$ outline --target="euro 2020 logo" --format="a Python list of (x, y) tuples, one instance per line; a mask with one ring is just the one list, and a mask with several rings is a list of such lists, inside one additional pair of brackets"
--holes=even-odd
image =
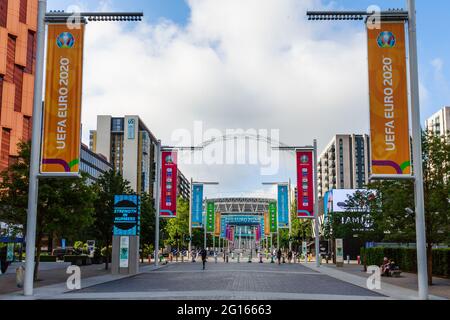
[(75, 39), (73, 35), (69, 32), (62, 32), (57, 38), (56, 43), (57, 41), (57, 46), (62, 49), (69, 49), (73, 47), (75, 43)]
[(395, 46), (396, 42), (396, 38), (394, 34), (392, 32), (388, 31), (384, 31), (380, 33), (377, 39), (378, 46), (381, 48), (392, 48)]

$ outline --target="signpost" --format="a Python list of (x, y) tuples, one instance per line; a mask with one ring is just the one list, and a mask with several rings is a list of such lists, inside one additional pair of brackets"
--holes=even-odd
[[(404, 142), (406, 119), (404, 107), (406, 103), (402, 87), (407, 81), (402, 70), (403, 62), (396, 59), (403, 56), (402, 30), (388, 29), (382, 30), (381, 26), (389, 26), (393, 22), (399, 23), (404, 29), (404, 22), (408, 21), (409, 59), (409, 83), (410, 87), (412, 146), (412, 163), (422, 164), (422, 129), (420, 121), (420, 108), (416, 22), (416, 0), (407, 0), (408, 11), (393, 10), (376, 13), (368, 11), (353, 12), (339, 11), (307, 11), (308, 20), (362, 20), (367, 17), (367, 24), (377, 16), (381, 22), (378, 29), (379, 33), (376, 39), (376, 43), (388, 58), (381, 61), (386, 72), (382, 73), (384, 90), (383, 109), (378, 111), (385, 118), (395, 118), (391, 111), (396, 107), (393, 102), (394, 95), (400, 98), (400, 112), (403, 116), (400, 126), (399, 137), (402, 142), (401, 149), (401, 156), (391, 158), (381, 159), (384, 163), (375, 163), (376, 170), (382, 170), (378, 167), (385, 167), (381, 173), (387, 168), (396, 172), (394, 175), (383, 174), (381, 177), (376, 175), (370, 178), (393, 179), (413, 179), (415, 183), (416, 244), (417, 250), (417, 261), (419, 298), (423, 300), (428, 299), (428, 289), (424, 201), (423, 170), (421, 165), (415, 165), (413, 175), (410, 175), (411, 165), (407, 163), (405, 151), (408, 147), (410, 141)], [(385, 134), (384, 142), (386, 154), (392, 153), (393, 132), (392, 123), (385, 121)], [(375, 46), (374, 39), (369, 35), (369, 46)], [(400, 89), (395, 93), (393, 84), (400, 85)], [(383, 147), (383, 139), (378, 142), (377, 148)], [(400, 38), (400, 43), (395, 50), (398, 34)], [(376, 92), (371, 92), (371, 97), (379, 96)], [(370, 89), (374, 91), (376, 78)], [(380, 103), (371, 99), (371, 104)], [(376, 56), (376, 51), (368, 54), (371, 55)], [(393, 73), (395, 67), (397, 75)], [(396, 57), (395, 51), (399, 52)]]
[[(113, 230), (112, 261), (112, 265), (111, 269), (113, 274), (137, 274), (139, 267), (139, 246), (140, 224), (140, 196), (134, 195), (116, 195), (114, 198), (114, 217)], [(96, 241), (90, 240), (88, 244), (93, 249)]]
[[(38, 194), (38, 180), (41, 172), (54, 171), (55, 161), (51, 160), (52, 164), (47, 163), (41, 168), (42, 99), (44, 73), (45, 41), (45, 28), (47, 22), (51, 22), (68, 23), (74, 17), (74, 13), (55, 12), (47, 13), (47, 0), (38, 0), (37, 14), (36, 51), (36, 60), (34, 86), (32, 135), (31, 144), (28, 201), (26, 229), (26, 254), (24, 288), (24, 295), (29, 296), (33, 295), (33, 279), (35, 259), (37, 210)], [(94, 21), (106, 21), (117, 20), (124, 21), (125, 17), (128, 21), (139, 21), (143, 15), (142, 13), (80, 13), (75, 15), (81, 24), (87, 19), (92, 20), (93, 16), (100, 18)], [(49, 159), (58, 159), (66, 161), (70, 158), (69, 163), (63, 165), (62, 161), (58, 161), (59, 165), (59, 170), (64, 167), (63, 177), (72, 174), (77, 174), (78, 168), (77, 157), (60, 158), (59, 152), (56, 153), (48, 152)], [(69, 146), (69, 139), (74, 139), (80, 142), (80, 137), (71, 133), (77, 132), (77, 126), (65, 127), (66, 132), (57, 132), (65, 130), (61, 122), (56, 131), (56, 144), (62, 147), (62, 142), (67, 142), (66, 146)], [(60, 83), (64, 85), (66, 81), (65, 76), (69, 75), (69, 71), (64, 70), (66, 60), (60, 60), (60, 77), (62, 81)], [(61, 43), (61, 54), (64, 50), (64, 46), (69, 46), (72, 42), (66, 41), (71, 37), (67, 35), (63, 35)], [(65, 88), (59, 93), (63, 104), (66, 101)], [(67, 116), (72, 111), (76, 112), (80, 111), (75, 109), (68, 110)], [(79, 80), (82, 76), (78, 74), (74, 77)], [(76, 92), (82, 88), (74, 88), (72, 92)], [(49, 39), (53, 44), (58, 39)], [(67, 87), (67, 102), (69, 102), (68, 98), (69, 90)], [(77, 107), (77, 101), (70, 101)], [(72, 125), (77, 122), (75, 117)], [(65, 115), (64, 110), (62, 110), (61, 115)], [(70, 144), (71, 147), (75, 150), (75, 146)], [(52, 176), (57, 176), (53, 172)], [(71, 122), (65, 122), (66, 125)], [(58, 152), (63, 149), (57, 149)], [(51, 168), (46, 167), (49, 164)], [(75, 43), (71, 44), (76, 47)]]
[(335, 239), (336, 257), (336, 266), (339, 267), (343, 267), (344, 263), (344, 259), (343, 244), (343, 239)]

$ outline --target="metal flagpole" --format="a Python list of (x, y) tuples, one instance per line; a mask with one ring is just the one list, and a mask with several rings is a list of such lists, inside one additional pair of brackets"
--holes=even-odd
[(415, 0), (408, 0), (408, 11), (409, 17), (408, 21), (409, 37), (409, 51), (410, 73), (411, 108), (412, 128), (412, 138), (413, 166), (415, 178), (415, 199), (417, 255), (418, 275), (418, 284), (419, 298), (423, 300), (428, 300), (428, 282), (427, 267), (426, 244), (424, 205), (423, 171), (422, 164), (422, 137), (420, 119), (420, 105), (419, 92), (418, 69), (417, 39), (416, 32), (416, 11)]
[(319, 215), (318, 196), (317, 167), (317, 141), (315, 138), (314, 143), (314, 155), (313, 166), (314, 194), (314, 212), (315, 220), (314, 218), (315, 226), (315, 242), (316, 262), (316, 266), (319, 267), (321, 262), (320, 257), (320, 245), (319, 222)]
[(158, 266), (159, 262), (159, 237), (160, 229), (159, 231), (160, 213), (161, 191), (161, 140), (158, 140), (156, 146), (156, 185), (155, 216), (155, 266)]
[(189, 209), (189, 246), (188, 259), (190, 255), (192, 248), (192, 209), (193, 191), (193, 180), (191, 176), (190, 183), (190, 190)]
[(36, 69), (35, 73), (34, 90), (33, 120), (32, 127), (32, 137), (30, 167), (29, 185), (28, 202), (26, 238), (26, 255), (24, 285), (24, 295), (29, 296), (33, 295), (33, 284), (35, 260), (36, 227), (37, 215), (38, 187), (39, 183), (38, 180), (40, 157), (40, 142), (42, 126), (42, 99), (43, 85), (45, 38), (45, 19), (47, 4), (47, 0), (39, 0), (38, 5), (37, 36)]
[(291, 205), (291, 180), (289, 177), (288, 192), (288, 203), (289, 227), (289, 251), (292, 251), (292, 243), (291, 239), (292, 235), (292, 228)]
[(204, 223), (204, 248), (206, 251), (207, 235), (207, 224), (206, 226), (207, 220), (207, 202), (205, 197), (205, 206)]

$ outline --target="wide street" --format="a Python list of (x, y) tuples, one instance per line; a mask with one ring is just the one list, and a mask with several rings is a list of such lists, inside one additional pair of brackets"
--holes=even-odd
[(219, 262), (215, 263), (211, 258), (204, 271), (200, 263), (176, 263), (167, 265), (157, 270), (145, 272), (134, 276), (89, 287), (73, 293), (66, 293), (64, 298), (75, 298), (79, 299), (104, 298), (112, 299), (116, 298), (141, 299), (294, 299), (366, 299), (383, 298), (384, 296), (375, 292), (341, 281), (298, 264), (280, 264), (237, 262), (227, 263)]

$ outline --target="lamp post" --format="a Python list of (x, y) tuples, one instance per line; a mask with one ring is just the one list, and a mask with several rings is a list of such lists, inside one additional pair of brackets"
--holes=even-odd
[(33, 281), (35, 262), (36, 229), (37, 221), (37, 211), (38, 191), (40, 167), (40, 144), (42, 129), (42, 99), (44, 72), (45, 32), (45, 27), (46, 23), (67, 23), (71, 17), (77, 17), (85, 24), (86, 20), (93, 21), (114, 21), (131, 21), (140, 21), (144, 13), (76, 13), (54, 12), (47, 13), (47, 0), (38, 0), (37, 34), (36, 47), (36, 66), (34, 84), (32, 133), (30, 163), (29, 184), (26, 233), (26, 255), (24, 285), (24, 295), (29, 296), (33, 295)]
[[(412, 142), (412, 154), (414, 169), (415, 193), (416, 235), (417, 258), (418, 272), (418, 284), (419, 298), (423, 300), (428, 299), (427, 266), (424, 203), (423, 175), (422, 162), (421, 129), (420, 118), (419, 84), (418, 75), (418, 60), (417, 47), (416, 24), (416, 9), (415, 0), (407, 0), (408, 11), (394, 10), (381, 12), (380, 16), (383, 21), (408, 21), (409, 57), (410, 90), (411, 98)], [(363, 20), (364, 18), (373, 15), (369, 12), (359, 11), (307, 11), (308, 20)]]

